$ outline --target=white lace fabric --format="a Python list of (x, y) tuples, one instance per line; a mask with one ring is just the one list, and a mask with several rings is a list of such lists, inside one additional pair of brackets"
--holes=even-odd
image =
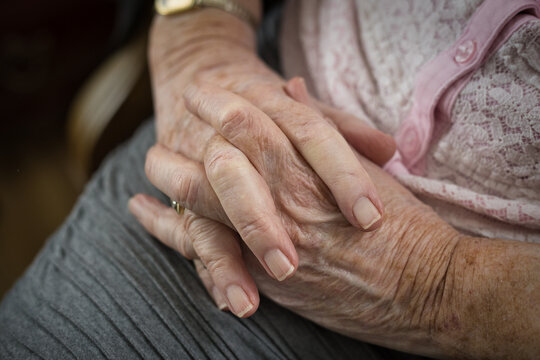
[[(425, 157), (425, 172), (421, 175), (393, 174), (456, 228), (472, 234), (518, 240), (540, 242), (540, 20), (532, 20), (519, 27), (472, 75), (455, 99), (450, 114), (435, 114), (435, 130)], [(299, 37), (311, 82), (321, 100), (364, 118), (369, 118), (374, 126), (394, 135), (411, 109), (416, 75), (423, 66), (455, 42), (482, 1), (368, 0), (298, 0), (298, 34), (287, 34)], [(285, 69), (289, 76), (296, 72), (293, 66)]]

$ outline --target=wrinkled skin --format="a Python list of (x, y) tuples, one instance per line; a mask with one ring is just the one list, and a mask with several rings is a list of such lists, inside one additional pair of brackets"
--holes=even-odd
[[(432, 351), (431, 334), (439, 325), (437, 305), (441, 300), (445, 271), (451, 260), (452, 252), (460, 236), (430, 209), (422, 204), (409, 192), (371, 162), (362, 158), (362, 163), (373, 179), (386, 210), (381, 228), (372, 233), (365, 233), (349, 224), (339, 210), (327, 187), (292, 146), (279, 153), (266, 153), (263, 145), (258, 155), (262, 165), (258, 170), (269, 186), (278, 211), (298, 253), (299, 267), (294, 277), (282, 283), (270, 278), (245, 246), (243, 253), (260, 291), (278, 303), (326, 327), (359, 339), (410, 351), (408, 345), (413, 344), (417, 352), (428, 354)], [(167, 67), (167, 72), (159, 72), (160, 66), (155, 64), (153, 76), (157, 117), (158, 142), (196, 162), (202, 162), (216, 132), (187, 110), (182, 99), (184, 88), (189, 81), (210, 82), (244, 97), (275, 120), (291, 115), (275, 102), (289, 96), (283, 90), (284, 81), (267, 69), (247, 50), (237, 49), (238, 61), (219, 65), (209, 64), (188, 80), (178, 75), (182, 63)], [(370, 137), (354, 131), (359, 129), (358, 123), (342, 122), (346, 125), (340, 128), (346, 137), (348, 131), (354, 135), (347, 138), (357, 149), (375, 161), (390, 157), (376, 147)], [(330, 118), (335, 113), (319, 104), (310, 104)], [(395, 148), (391, 139), (387, 147), (391, 156)], [(163, 61), (163, 56), (154, 61)]]
[[(185, 76), (186, 68), (183, 72), (177, 71), (185, 65), (181, 60), (169, 66), (170, 60), (159, 53), (150, 55), (153, 71), (152, 77), (156, 114), (156, 126), (158, 143), (193, 160), (201, 161), (208, 141), (215, 133), (214, 129), (201, 121), (186, 109), (183, 97), (186, 86), (193, 81), (216, 84), (241, 96), (266, 113), (276, 121), (286, 121), (293, 116), (304, 118), (307, 107), (303, 104), (292, 100), (284, 90), (285, 81), (271, 70), (248, 49), (241, 47), (235, 48), (234, 56), (238, 60), (230, 59), (225, 63), (207, 60), (220, 58), (221, 51), (216, 46), (214, 54), (203, 57), (209, 63), (193, 72), (192, 76)], [(368, 126), (357, 118), (346, 113), (312, 100), (313, 111), (319, 113), (340, 130), (343, 135), (359, 152), (376, 163), (382, 165), (392, 156), (395, 150), (395, 144), (392, 138)]]
[[(435, 346), (432, 337), (445, 322), (445, 312), (439, 313), (445, 287), (445, 276), (452, 259), (452, 255), (460, 239), (460, 235), (376, 165), (359, 156), (375, 183), (387, 211), (381, 228), (368, 234), (350, 225), (340, 211), (327, 187), (291, 144), (284, 142), (275, 147), (270, 144), (278, 140), (264, 125), (243, 122), (232, 132), (236, 149), (220, 135), (212, 137), (205, 148), (204, 161), (209, 181), (227, 178), (237, 170), (239, 150), (245, 153), (268, 185), (278, 213), (298, 253), (299, 265), (296, 275), (282, 283), (268, 277), (247, 247), (243, 249), (244, 257), (260, 291), (278, 303), (326, 327), (359, 339), (408, 351), (412, 348), (423, 354), (431, 354)], [(221, 206), (218, 202), (197, 208), (199, 215), (211, 216), (212, 210)], [(302, 100), (306, 96), (292, 94)], [(241, 127), (247, 124), (252, 125), (247, 129)], [(252, 134), (245, 137), (237, 134)], [(261, 146), (253, 146), (253, 141)]]
[[(376, 186), (386, 210), (381, 227), (376, 232), (365, 233), (349, 225), (340, 214), (326, 187), (294, 149), (268, 154), (262, 149), (251, 153), (262, 162), (259, 172), (267, 182), (281, 218), (298, 251), (299, 269), (293, 277), (281, 283), (269, 277), (245, 246), (242, 251), (260, 290), (275, 301), (322, 325), (359, 339), (407, 351), (440, 357), (505, 358), (534, 358), (538, 351), (538, 306), (540, 253), (538, 246), (501, 240), (464, 237), (460, 235), (379, 168), (362, 158), (362, 162)], [(215, 12), (205, 10), (182, 17), (158, 21), (150, 52), (157, 117), (158, 140), (168, 148), (194, 161), (199, 167), (213, 142), (213, 156), (218, 159), (220, 152), (232, 151), (214, 137), (215, 131), (185, 110), (182, 98), (185, 86), (196, 79), (216, 84), (249, 100), (275, 120), (287, 114), (272, 101), (284, 96), (281, 79), (264, 68), (253, 54), (253, 40), (242, 36), (247, 28), (235, 21), (228, 22)], [(191, 204), (200, 205), (196, 213), (210, 217), (204, 218), (187, 210), (182, 218), (160, 203), (155, 207), (141, 206), (138, 217), (148, 230), (165, 243), (186, 255), (184, 248), (157, 233), (172, 234), (180, 221), (193, 232), (182, 232), (186, 245), (222, 225), (210, 219), (227, 222), (209, 215), (219, 206), (199, 199)], [(354, 148), (378, 164), (382, 164), (371, 136), (358, 132), (359, 123), (341, 113), (342, 124), (332, 116), (338, 114), (315, 104), (328, 117), (332, 118), (340, 131)], [(196, 259), (197, 270), (208, 289), (209, 271)], [(160, 220), (168, 212), (173, 220), (159, 231)]]
[(295, 152), (263, 157), (272, 172), (262, 174), (269, 184), (279, 212), (299, 255), (299, 267), (294, 277), (282, 283), (268, 277), (248, 251), (244, 251), (246, 262), (261, 292), (278, 303), (328, 328), (360, 339), (398, 348), (405, 348), (405, 343), (415, 343), (419, 352), (438, 325), (437, 312), (443, 289), (445, 272), (450, 263), (453, 250), (458, 243), (459, 235), (447, 225), (429, 208), (423, 205), (389, 176), (368, 161), (363, 162), (376, 182), (387, 211), (382, 227), (375, 232), (365, 233), (353, 227), (344, 219), (324, 184)]

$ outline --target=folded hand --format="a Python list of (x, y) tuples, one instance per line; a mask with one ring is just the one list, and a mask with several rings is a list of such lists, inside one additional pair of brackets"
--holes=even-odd
[[(204, 246), (181, 252), (192, 259), (204, 258), (208, 262), (220, 262), (220, 275), (204, 276), (212, 280), (209, 290), (220, 304), (224, 303), (220, 296), (231, 282), (243, 284), (248, 301), (237, 301), (244, 304), (235, 314), (251, 315), (258, 304), (258, 294), (252, 279), (240, 259), (237, 235), (231, 229), (236, 230), (270, 275), (277, 279), (282, 280), (292, 275), (297, 266), (297, 254), (276, 210), (272, 196), (267, 188), (266, 181), (279, 182), (278, 159), (284, 154), (297, 149), (322, 178), (351, 223), (366, 230), (374, 230), (381, 224), (382, 205), (373, 184), (345, 140), (336, 129), (336, 125), (361, 151), (380, 163), (384, 163), (394, 153), (395, 145), (390, 137), (365, 125), (355, 117), (316, 102), (308, 96), (301, 79), (293, 79), (287, 86), (276, 76), (265, 68), (250, 72), (257, 81), (247, 80), (228, 69), (225, 76), (220, 69), (211, 69), (198, 76), (206, 80), (221, 81), (240, 93), (242, 97), (208, 85), (191, 87), (184, 95), (185, 102), (177, 101), (191, 110), (174, 108), (182, 113), (179, 118), (172, 116), (167, 109), (172, 109), (171, 95), (175, 90), (173, 80), (157, 88), (158, 139), (167, 146), (157, 145), (149, 151), (146, 166), (147, 174), (153, 183), (172, 198), (193, 211), (191, 218), (196, 219), (197, 226), (184, 227), (175, 225), (175, 234), (163, 234), (157, 238), (177, 239), (181, 237), (193, 238), (186, 233), (196, 227), (198, 237), (205, 237)], [(252, 141), (250, 145), (254, 151), (265, 151), (267, 162), (257, 164), (266, 167), (267, 172), (275, 174), (274, 179), (263, 179), (256, 168), (240, 167), (230, 172), (230, 182), (220, 178), (221, 188), (217, 191), (209, 186), (197, 186), (208, 181), (201, 168), (209, 162), (208, 145), (216, 130), (234, 135), (235, 129), (251, 121), (255, 126), (262, 119), (273, 126), (269, 130), (261, 126), (261, 137)], [(149, 228), (169, 228), (161, 224), (167, 217), (154, 216), (154, 220), (141, 221)], [(202, 213), (202, 209), (211, 211), (204, 216), (228, 225), (229, 229), (194, 214)], [(189, 163), (181, 161), (169, 149), (182, 153), (185, 159), (196, 160)], [(219, 195), (226, 205), (226, 210), (211, 206), (218, 201)], [(212, 233), (225, 234), (229, 240), (224, 242), (210, 235)], [(168, 209), (171, 225), (178, 222), (177, 216)], [(166, 133), (163, 129), (170, 129), (175, 122), (180, 131)], [(233, 77), (238, 80), (228, 83), (223, 80)], [(284, 132), (293, 139), (292, 145)], [(160, 95), (166, 88), (170, 93)]]
[[(162, 188), (166, 193), (176, 195), (182, 202), (195, 204), (197, 213), (209, 217), (203, 218), (189, 211), (179, 218), (173, 210), (145, 197), (138, 197), (132, 204), (135, 213), (146, 227), (160, 239), (187, 256), (199, 256), (206, 268), (198, 267), (216, 301), (225, 305), (238, 315), (249, 315), (256, 309), (255, 286), (248, 274), (253, 275), (260, 290), (277, 302), (327, 327), (357, 338), (398, 348), (417, 342), (417, 346), (428, 346), (429, 332), (434, 323), (436, 305), (444, 286), (445, 271), (460, 237), (455, 231), (375, 165), (361, 158), (363, 166), (376, 181), (377, 188), (387, 209), (385, 221), (376, 232), (365, 232), (350, 224), (339, 209), (325, 183), (269, 118), (262, 118), (255, 122), (241, 122), (232, 132), (223, 132), (213, 115), (236, 95), (220, 89), (214, 89), (211, 95), (198, 88), (193, 90), (202, 103), (226, 97), (229, 101), (218, 102), (213, 111), (205, 112), (189, 105), (200, 118), (214, 125), (221, 134), (212, 137), (206, 149), (204, 167), (191, 160), (160, 147), (155, 149), (149, 156), (154, 167), (163, 167), (163, 171), (191, 172), (192, 186), (207, 199), (201, 202), (185, 201), (191, 193), (178, 191), (176, 187)], [(268, 216), (277, 216), (281, 221), (285, 233), (293, 242), (300, 259), (295, 276), (281, 283), (267, 277), (255, 257), (257, 247), (265, 248), (264, 235), (285, 236), (274, 229), (258, 226), (236, 217), (238, 205), (243, 199), (226, 196), (231, 184), (242, 184), (246, 178), (257, 179), (254, 187), (244, 183), (243, 188), (251, 201), (257, 204), (257, 189), (272, 201)], [(228, 224), (231, 220), (243, 236), (251, 251), (238, 242), (232, 229), (209, 218)], [(220, 261), (206, 258), (210, 251), (221, 254)], [(227, 271), (231, 268), (246, 276), (234, 276)], [(430, 231), (426, 231), (426, 223), (430, 224)], [(248, 264), (249, 272), (242, 266)]]

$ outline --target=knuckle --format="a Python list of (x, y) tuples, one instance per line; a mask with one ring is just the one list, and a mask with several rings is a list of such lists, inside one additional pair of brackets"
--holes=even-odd
[(343, 194), (347, 196), (346, 200), (352, 203), (353, 199), (351, 197), (353, 193), (357, 193), (357, 192), (363, 196), (369, 192), (370, 188), (370, 182), (369, 178), (365, 178), (361, 172), (356, 169), (348, 169), (344, 170), (338, 169), (331, 177), (332, 181), (335, 185), (335, 189), (338, 191), (342, 190)]
[(226, 278), (228, 273), (234, 268), (235, 264), (234, 259), (229, 256), (213, 256), (203, 260), (203, 262), (210, 273), (214, 279)]
[(190, 212), (186, 212), (185, 214), (184, 212), (184, 227), (183, 225), (186, 234), (190, 239), (194, 240), (194, 234), (196, 234), (196, 230), (198, 229), (198, 225), (199, 225), (197, 220), (198, 218), (194, 213)]
[(219, 123), (221, 131), (224, 137), (228, 139), (234, 138), (236, 136), (240, 133), (250, 129), (253, 125), (253, 119), (254, 115), (247, 105), (239, 104), (234, 104), (227, 107), (219, 117)]
[(257, 243), (268, 237), (268, 234), (272, 234), (274, 230), (272, 224), (268, 220), (268, 216), (261, 214), (261, 215), (250, 218), (237, 224), (237, 229), (246, 243), (251, 247), (253, 246), (257, 246)]
[(198, 275), (201, 280), (206, 288), (207, 288), (208, 291), (213, 286), (213, 282), (211, 278), (209, 273), (200, 260), (195, 259), (194, 262), (193, 260)]
[(195, 249), (195, 242), (197, 241), (197, 237), (199, 233), (200, 227), (199, 217), (191, 212), (185, 212), (183, 218), (183, 224), (176, 227), (177, 234), (176, 235), (178, 251), (182, 253), (185, 257), (192, 258), (197, 251)]
[(283, 100), (289, 100), (288, 96), (284, 92), (282, 86), (276, 85), (275, 81), (267, 82), (261, 79), (248, 86), (245, 86), (239, 91), (243, 97), (267, 114), (283, 107)]
[(175, 200), (181, 202), (185, 208), (192, 209), (198, 198), (200, 186), (200, 182), (198, 178), (193, 174), (188, 171), (181, 169), (176, 169), (170, 178), (171, 183), (172, 181), (171, 187), (174, 191)]
[(224, 177), (229, 176), (231, 171), (234, 167), (234, 163), (238, 162), (239, 155), (237, 150), (233, 148), (221, 148), (211, 152), (208, 152), (205, 161), (206, 172), (208, 177), (216, 179)]
[(315, 142), (318, 144), (323, 144), (333, 140), (333, 135), (328, 124), (324, 122), (312, 117), (307, 116), (298, 120), (294, 132), (297, 144), (300, 147), (307, 146)]
[[(262, 90), (259, 92), (261, 100), (255, 103), (259, 108), (271, 118), (280, 122), (279, 120), (283, 120), (289, 118), (292, 111), (297, 107), (298, 103), (290, 98), (284, 91), (282, 87), (277, 88), (274, 88)], [(297, 111), (294, 113), (295, 117), (298, 113)]]
[(306, 105), (295, 102), (291, 102), (286, 111), (287, 112), (281, 111), (278, 116), (279, 122), (285, 124), (291, 131), (297, 145), (304, 145), (315, 140), (318, 142), (322, 139), (331, 137), (333, 131), (328, 131), (333, 128), (321, 114)]
[(192, 253), (190, 243), (191, 240), (188, 235), (181, 223), (177, 222), (171, 230), (171, 234), (170, 236), (176, 250), (185, 257), (192, 260)]

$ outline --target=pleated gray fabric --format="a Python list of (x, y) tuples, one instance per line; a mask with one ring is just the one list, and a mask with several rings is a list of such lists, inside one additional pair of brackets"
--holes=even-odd
[(359, 342), (324, 329), (262, 298), (260, 308), (254, 317), (242, 320), (217, 309), (199, 281), (192, 264), (148, 235), (127, 210), (127, 201), (134, 193), (143, 192), (168, 200), (148, 182), (144, 174), (144, 157), (155, 138), (153, 123), (149, 122), (141, 128), (131, 141), (113, 153), (92, 179), (65, 223), (49, 240), (24, 275), (6, 296), (0, 306), (0, 359), (28, 359), (33, 358), (56, 359), (162, 359), (367, 359), (408, 358), (408, 356)]

